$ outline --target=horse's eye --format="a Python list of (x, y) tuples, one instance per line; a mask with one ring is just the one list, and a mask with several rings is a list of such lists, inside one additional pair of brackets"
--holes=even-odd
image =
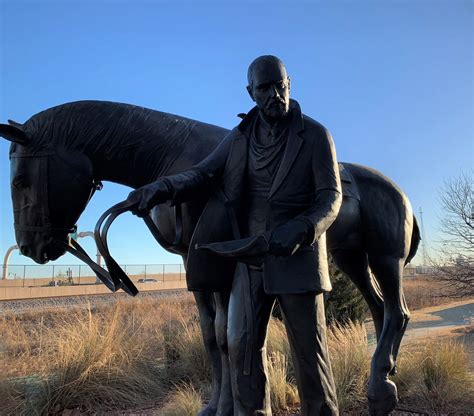
[(18, 175), (20, 176), (15, 177), (12, 182), (12, 186), (15, 188), (20, 189), (24, 188), (28, 186), (26, 177), (22, 175)]

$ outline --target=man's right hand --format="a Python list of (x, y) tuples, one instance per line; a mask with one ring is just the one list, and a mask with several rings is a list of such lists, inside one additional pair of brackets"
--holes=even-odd
[(157, 205), (165, 202), (171, 198), (171, 193), (168, 186), (164, 181), (159, 179), (159, 180), (139, 188), (133, 191), (128, 195), (127, 202), (131, 203), (130, 211), (135, 215), (142, 217), (146, 216), (153, 207)]

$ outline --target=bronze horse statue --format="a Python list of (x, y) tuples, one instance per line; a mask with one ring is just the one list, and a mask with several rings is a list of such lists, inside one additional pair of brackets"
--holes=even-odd
[[(56, 259), (65, 253), (68, 242), (68, 234), (85, 208), (99, 181), (110, 181), (137, 188), (164, 176), (182, 172), (204, 159), (229, 132), (224, 128), (133, 105), (98, 101), (81, 101), (61, 105), (36, 114), (24, 123), (0, 124), (0, 136), (10, 140), (11, 185), (16, 237), (21, 253), (42, 264)], [(374, 169), (341, 162), (340, 166), (344, 198), (338, 217), (327, 233), (327, 247), (338, 267), (350, 277), (366, 300), (375, 324), (377, 345), (372, 361), (368, 395), (371, 414), (387, 414), (396, 407), (397, 400), (396, 385), (387, 377), (393, 372), (400, 343), (409, 319), (409, 314), (402, 288), (403, 268), (415, 255), (420, 239), (419, 229), (408, 199), (394, 183)], [(226, 295), (217, 293), (194, 292), (200, 316), (201, 329), (212, 368), (212, 392), (210, 401), (200, 415), (232, 415), (232, 399), (226, 351)], [(203, 194), (200, 200), (182, 205), (181, 240), (175, 244), (177, 224), (172, 206), (158, 205), (150, 215), (160, 231), (160, 242), (166, 249), (181, 255), (186, 266), (188, 244), (208, 196)]]

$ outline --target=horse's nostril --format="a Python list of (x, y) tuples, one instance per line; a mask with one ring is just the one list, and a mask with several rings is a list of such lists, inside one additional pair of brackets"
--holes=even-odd
[(30, 253), (30, 251), (28, 247), (29, 246), (25, 246), (24, 245), (20, 246), (20, 251), (22, 255), (29, 257)]

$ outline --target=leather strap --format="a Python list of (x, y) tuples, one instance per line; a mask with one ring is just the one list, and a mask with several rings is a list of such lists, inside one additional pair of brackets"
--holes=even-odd
[(108, 271), (107, 271), (92, 260), (82, 247), (76, 241), (72, 240), (70, 241), (70, 245), (64, 242), (59, 240), (53, 239), (53, 242), (67, 251), (88, 265), (94, 272), (99, 279), (105, 284), (107, 288), (114, 292), (117, 290), (114, 284)]
[(175, 220), (175, 238), (173, 244), (174, 247), (177, 248), (181, 246), (182, 244), (183, 231), (182, 220), (182, 204), (178, 204), (174, 206)]
[[(253, 347), (256, 341), (256, 337), (254, 325), (255, 319), (255, 312), (252, 300), (250, 278), (247, 265), (238, 261), (237, 266), (242, 276), (244, 295), (244, 305), (246, 317), (246, 328), (247, 332), (246, 339), (246, 344), (244, 361), (243, 372), (244, 375), (250, 375), (253, 355)], [(240, 232), (235, 211), (231, 205), (227, 203), (231, 220), (231, 224), (234, 236), (237, 240), (241, 238)], [(221, 192), (221, 197), (226, 198)]]
[[(118, 216), (127, 211), (131, 205), (128, 201), (124, 201), (118, 204), (117, 204), (105, 211), (99, 219), (95, 227), (94, 235), (98, 249), (104, 260), (116, 290), (122, 288), (127, 293), (133, 296), (138, 295), (138, 290), (130, 279), (113, 258), (110, 254), (107, 242), (107, 234), (110, 227), (113, 222)], [(105, 225), (102, 231), (101, 228), (105, 220)]]

